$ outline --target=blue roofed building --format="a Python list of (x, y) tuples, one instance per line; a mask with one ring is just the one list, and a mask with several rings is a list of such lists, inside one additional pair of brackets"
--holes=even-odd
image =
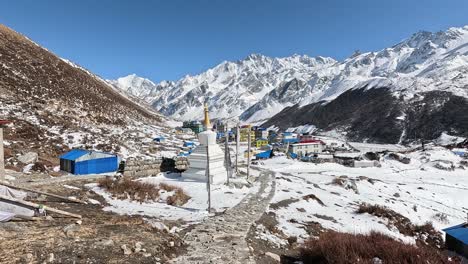
[(195, 143), (192, 141), (184, 141), (183, 147), (191, 147), (189, 148), (195, 147)]
[(81, 149), (74, 149), (60, 156), (60, 170), (68, 172), (76, 175), (95, 174), (110, 172), (116, 172), (118, 168), (118, 159), (117, 155), (112, 154), (108, 153), (85, 150)]
[(156, 142), (160, 143), (165, 141), (165, 137), (161, 136), (158, 136), (154, 138), (153, 141)]
[(453, 251), (465, 257), (466, 258), (468, 258), (468, 223), (466, 223), (443, 229), (443, 230), (446, 234), (446, 246), (448, 250)]

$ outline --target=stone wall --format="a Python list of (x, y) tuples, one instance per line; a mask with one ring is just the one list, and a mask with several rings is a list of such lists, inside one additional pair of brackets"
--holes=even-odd
[(175, 161), (175, 168), (180, 171), (184, 171), (188, 169), (189, 167), (189, 162), (187, 158), (188, 157), (177, 157)]
[(142, 177), (155, 176), (162, 170), (160, 169), (162, 161), (161, 159), (149, 159), (151, 160), (146, 159), (130, 158), (126, 160), (125, 169), (123, 175), (129, 177)]

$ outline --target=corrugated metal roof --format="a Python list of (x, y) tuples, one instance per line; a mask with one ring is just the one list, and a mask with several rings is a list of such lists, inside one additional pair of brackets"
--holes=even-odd
[(444, 229), (442, 230), (451, 236), (461, 241), (465, 244), (468, 245), (468, 229), (467, 224), (462, 224), (458, 225)]
[(74, 149), (60, 156), (60, 159), (71, 160), (75, 160), (80, 157), (89, 153), (89, 151), (80, 149)]

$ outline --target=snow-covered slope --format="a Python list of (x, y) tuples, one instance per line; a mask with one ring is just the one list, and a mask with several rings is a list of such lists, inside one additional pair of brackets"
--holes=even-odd
[(356, 53), (340, 62), (330, 58), (293, 55), (285, 58), (272, 58), (256, 54), (235, 62), (225, 62), (196, 76), (187, 76), (175, 82), (165, 81), (155, 85), (150, 81), (131, 75), (111, 82), (116, 86), (152, 104), (154, 108), (166, 115), (183, 120), (202, 117), (201, 103), (208, 98), (213, 116), (222, 118), (237, 116), (246, 121), (258, 121), (267, 119), (281, 111), (285, 107), (295, 105), (303, 106), (323, 100), (331, 101), (346, 91), (355, 88), (390, 87), (393, 94), (409, 100), (419, 93), (430, 91), (446, 91), (459, 96), (468, 97), (468, 74), (468, 26), (460, 28), (451, 28), (445, 31), (434, 33), (422, 31), (395, 45), (377, 52)]
[[(155, 109), (168, 116), (184, 120), (202, 117), (202, 105), (205, 100), (209, 101), (210, 109), (214, 118), (223, 118), (241, 115), (249, 108), (261, 100), (273, 90), (294, 79), (298, 79), (303, 81), (313, 79), (318, 72), (329, 68), (337, 62), (330, 58), (319, 57), (315, 58), (296, 55), (284, 58), (272, 58), (257, 54), (253, 54), (242, 60), (234, 62), (226, 61), (205, 72), (195, 76), (186, 76), (180, 80), (175, 82), (164, 81), (155, 85), (148, 85), (151, 81), (132, 75), (110, 82), (122, 90), (129, 90), (131, 94), (139, 97), (152, 104)], [(269, 108), (262, 117), (267, 118), (281, 110), (283, 105), (275, 109)]]

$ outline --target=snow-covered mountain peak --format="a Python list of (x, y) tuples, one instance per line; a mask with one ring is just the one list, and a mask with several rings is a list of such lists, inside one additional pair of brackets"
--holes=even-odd
[(143, 98), (151, 94), (157, 85), (150, 80), (142, 77), (140, 77), (135, 74), (131, 74), (125, 77), (121, 77), (116, 80), (108, 80), (109, 83), (131, 95), (136, 97)]
[(156, 84), (137, 76), (131, 75), (113, 82), (116, 86), (133, 94), (152, 104), (154, 108), (164, 114), (182, 120), (202, 118), (202, 104), (207, 99), (214, 118), (224, 118), (239, 116), (245, 121), (254, 122), (266, 119), (279, 112), (285, 107), (297, 104), (302, 106), (322, 100), (331, 101), (348, 90), (365, 87), (371, 88), (390, 87), (394, 93), (411, 99), (417, 93), (435, 90), (444, 90), (468, 98), (466, 87), (468, 83), (468, 25), (434, 33), (423, 31), (418, 32), (394, 46), (373, 52), (356, 52), (351, 56), (341, 61), (326, 57), (314, 57), (296, 54), (288, 57), (276, 58), (255, 53), (236, 61), (225, 61), (197, 75), (188, 75), (175, 82), (166, 81)]

